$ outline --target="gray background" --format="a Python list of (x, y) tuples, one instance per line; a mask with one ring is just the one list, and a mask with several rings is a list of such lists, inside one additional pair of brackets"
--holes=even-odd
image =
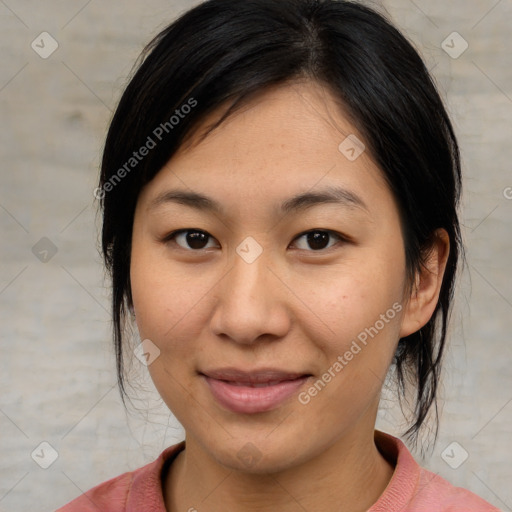
[[(144, 43), (184, 9), (198, 2), (153, 0), (147, 1), (49, 0), (42, 2), (22, 0), (0, 0), (0, 106), (1, 112), (0, 241), (0, 511), (52, 511), (96, 484), (154, 459), (164, 447), (182, 439), (183, 431), (160, 403), (143, 366), (136, 359), (133, 368), (135, 398), (126, 415), (115, 386), (114, 358), (110, 344), (109, 291), (97, 250), (99, 221), (93, 196), (103, 141), (110, 116), (133, 64)], [(415, 454), (423, 465), (458, 485), (469, 488), (503, 510), (512, 510), (512, 345), (509, 338), (512, 297), (509, 273), (511, 248), (512, 188), (512, 79), (512, 0), (451, 1), (391, 0), (383, 3), (398, 26), (411, 38), (434, 73), (459, 135), (464, 160), (465, 188), (462, 217), (469, 262), (459, 288), (442, 390), (444, 401), (440, 436), (434, 450)], [(392, 402), (384, 401), (378, 427), (397, 434), (401, 417)], [(43, 60), (30, 45), (45, 30), (60, 44), (53, 55)], [(470, 46), (456, 59), (442, 50), (442, 42), (456, 30)], [(46, 470), (37, 465), (51, 462), (52, 450), (39, 443), (48, 441), (59, 456)], [(453, 51), (461, 50), (460, 40), (447, 39)]]

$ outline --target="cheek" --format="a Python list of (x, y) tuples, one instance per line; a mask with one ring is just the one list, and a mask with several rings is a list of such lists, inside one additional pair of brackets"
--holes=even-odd
[(139, 276), (135, 271), (132, 286), (133, 298), (140, 335), (153, 341), (159, 345), (161, 350), (168, 350), (172, 348), (176, 350), (190, 349), (192, 340), (196, 340), (206, 316), (201, 299), (208, 291), (209, 287), (207, 282), (203, 281), (199, 283), (181, 278), (174, 273), (168, 278), (160, 272), (154, 272), (148, 271)]
[(141, 340), (150, 339), (160, 350), (159, 356), (148, 368), (152, 380), (162, 399), (178, 418), (186, 423), (187, 414), (197, 406), (191, 396), (183, 391), (189, 388), (188, 384), (194, 373), (196, 356), (203, 350), (200, 343), (202, 326), (206, 320), (203, 297), (211, 286), (206, 279), (192, 279), (189, 275), (185, 276), (163, 259), (151, 253), (136, 249), (132, 253), (131, 276), (132, 293), (137, 325)]
[[(342, 269), (314, 280), (307, 279), (303, 284), (303, 296), (308, 298), (308, 303), (323, 321), (320, 329), (315, 329), (314, 315), (310, 314), (311, 322), (303, 324), (309, 330), (304, 334), (314, 343), (321, 362), (317, 367), (319, 380), (310, 387), (302, 398), (323, 411), (322, 421), (327, 425), (340, 421), (340, 415), (355, 419), (371, 403), (378, 399), (379, 393), (393, 357), (399, 337), (403, 295), (402, 286), (405, 270), (400, 264), (400, 254), (394, 258), (376, 257), (369, 253), (357, 261), (349, 262)], [(333, 408), (329, 404), (338, 404)]]
[[(403, 279), (405, 272), (398, 263), (394, 264), (392, 258), (387, 264), (381, 259), (375, 258), (371, 253), (356, 262), (345, 262), (343, 268), (327, 269), (325, 273), (317, 272), (309, 276), (302, 276), (301, 282), (295, 285), (300, 292), (300, 296), (308, 310), (311, 321), (305, 323), (312, 328), (311, 339), (319, 339), (324, 338), (329, 351), (344, 351), (351, 341), (359, 336), (363, 339), (365, 333), (377, 323), (377, 329), (387, 335), (392, 330), (392, 339), (396, 337), (399, 330), (400, 311), (398, 306), (392, 307), (396, 302), (399, 306), (403, 298)], [(314, 329), (319, 326), (324, 336), (320, 336)]]
[(190, 347), (190, 343), (184, 344), (180, 342), (184, 332), (187, 332), (187, 338), (194, 340), (203, 320), (202, 316), (201, 299), (213, 285), (201, 272), (201, 279), (195, 279), (188, 273), (183, 273), (165, 257), (164, 251), (150, 246), (150, 242), (138, 243), (134, 236), (131, 260), (130, 276), (133, 301), (136, 314), (136, 319), (141, 338), (148, 338), (158, 345), (161, 351), (165, 352), (172, 347), (178, 350)]

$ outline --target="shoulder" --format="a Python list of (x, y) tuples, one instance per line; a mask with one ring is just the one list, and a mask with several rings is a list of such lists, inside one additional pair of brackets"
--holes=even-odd
[(445, 512), (499, 512), (499, 509), (487, 502), (477, 495), (466, 489), (455, 486), (443, 478), (423, 468), (420, 468), (420, 477), (417, 489), (413, 501), (416, 505), (418, 512), (437, 510)]
[(144, 467), (134, 471), (125, 473), (102, 483), (96, 486), (59, 509), (55, 512), (97, 512), (100, 510), (108, 510), (111, 512), (120, 512), (126, 510), (126, 502), (134, 477), (139, 473), (144, 471)]
[(137, 509), (137, 505), (141, 502), (151, 507), (149, 509), (155, 512), (165, 511), (161, 481), (162, 472), (165, 464), (170, 462), (184, 447), (184, 441), (165, 449), (157, 459), (150, 463), (133, 471), (124, 473), (99, 484), (56, 511), (61, 512), (124, 512)]
[(419, 466), (408, 449), (402, 441), (392, 436), (377, 431), (375, 438), (376, 445), (386, 459), (396, 466), (391, 480), (384, 492), (369, 512), (392, 512), (396, 511), (411, 512), (499, 512), (499, 509), (490, 504), (475, 494), (468, 490), (454, 486), (442, 477)]

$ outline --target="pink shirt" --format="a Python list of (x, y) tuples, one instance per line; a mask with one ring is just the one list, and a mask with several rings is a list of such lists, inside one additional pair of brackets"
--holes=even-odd
[[(392, 478), (381, 496), (367, 512), (499, 512), (499, 510), (476, 495), (465, 489), (452, 486), (449, 482), (433, 473), (420, 467), (402, 441), (388, 434), (376, 430), (375, 439), (380, 451), (396, 467)], [(125, 473), (98, 485), (55, 512), (166, 512), (162, 489), (162, 474), (165, 464), (170, 464), (179, 452), (185, 448), (185, 441), (165, 449), (155, 461), (134, 471)]]

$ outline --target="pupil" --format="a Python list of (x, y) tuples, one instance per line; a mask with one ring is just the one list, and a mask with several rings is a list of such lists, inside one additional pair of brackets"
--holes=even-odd
[(207, 240), (207, 236), (205, 233), (197, 232), (189, 232), (187, 235), (187, 242), (191, 248), (198, 249), (202, 249), (206, 244)]
[(312, 249), (321, 249), (325, 248), (328, 244), (329, 234), (325, 232), (320, 232), (316, 231), (318, 232), (313, 232), (308, 234), (308, 243)]

